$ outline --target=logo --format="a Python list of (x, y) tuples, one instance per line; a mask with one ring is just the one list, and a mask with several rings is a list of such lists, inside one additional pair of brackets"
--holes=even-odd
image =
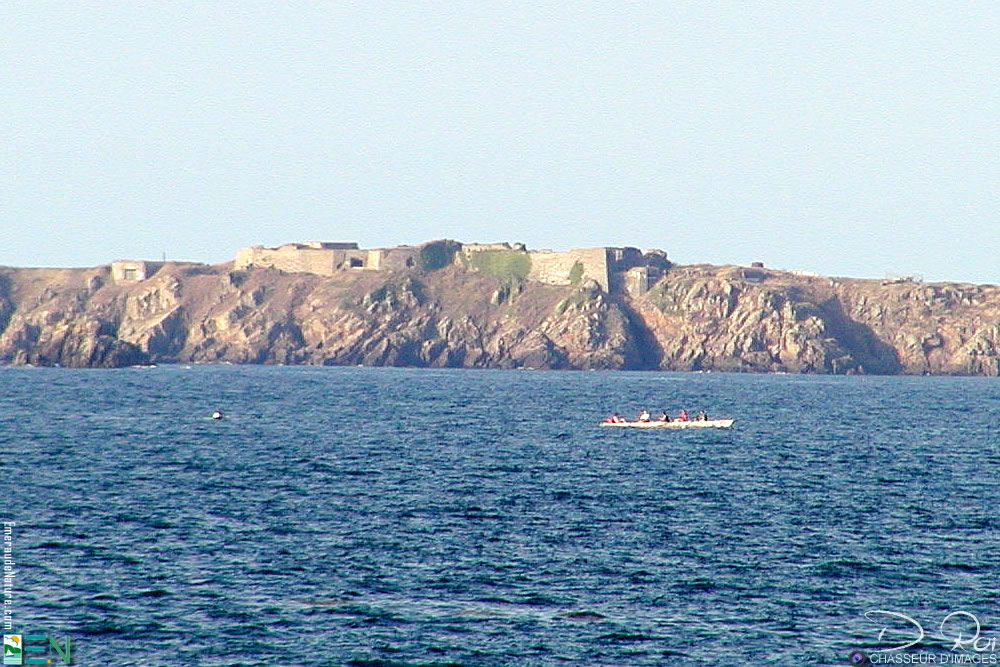
[(849, 654), (848, 658), (850, 665), (863, 665), (867, 664), (867, 658), (866, 654), (860, 651), (854, 651)]
[(64, 664), (72, 664), (70, 638), (64, 636), (61, 640), (48, 634), (25, 634), (21, 635), (4, 635), (3, 658), (3, 665)]
[(3, 665), (22, 665), (23, 649), (22, 635), (3, 635)]

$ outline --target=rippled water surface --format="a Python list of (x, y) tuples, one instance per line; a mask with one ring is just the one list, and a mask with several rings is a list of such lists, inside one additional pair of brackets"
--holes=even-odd
[[(200, 366), (105, 371), (0, 368), (0, 513), (13, 527), (14, 629), (23, 633), (41, 628), (72, 637), (75, 665), (483, 665), (846, 664), (851, 649), (876, 649), (879, 626), (863, 618), (866, 610), (892, 609), (934, 624), (950, 611), (966, 609), (1000, 635), (1000, 383), (988, 378), (886, 378)], [(613, 409), (632, 415), (642, 408), (675, 412), (682, 407), (737, 418), (732, 430), (645, 431), (596, 427)], [(227, 413), (221, 422), (207, 418), (216, 407)]]

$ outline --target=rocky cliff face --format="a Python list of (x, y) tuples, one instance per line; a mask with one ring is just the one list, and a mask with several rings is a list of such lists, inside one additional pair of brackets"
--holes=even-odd
[(897, 284), (806, 277), (722, 267), (675, 267), (650, 292), (636, 299), (603, 293), (595, 284), (564, 287), (500, 280), (453, 265), (433, 272), (392, 273), (357, 271), (330, 278), (260, 269), (236, 273), (227, 268), (168, 264), (144, 282), (113, 285), (106, 267), (83, 270), (0, 269), (0, 363), (103, 367), (162, 362), (286, 363), (519, 368), (728, 370), (836, 373), (935, 373), (997, 375), (1000, 371), (1000, 288), (986, 286)]
[(833, 279), (737, 269), (678, 268), (634, 304), (655, 338), (661, 368), (682, 370), (701, 369), (836, 373), (998, 375), (1000, 371), (1000, 287), (970, 285), (926, 285), (910, 282), (884, 284), (874, 281)]

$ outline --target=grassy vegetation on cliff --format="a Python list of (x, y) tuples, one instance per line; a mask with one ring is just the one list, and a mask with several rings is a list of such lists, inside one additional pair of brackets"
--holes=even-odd
[(512, 250), (498, 250), (496, 251), (485, 251), (469, 253), (469, 261), (474, 268), (482, 272), (503, 280), (525, 280), (530, 272), (532, 263), (529, 255), (525, 252)]
[(524, 282), (516, 278), (514, 279), (505, 279), (493, 294), (490, 303), (493, 305), (500, 305), (506, 302), (511, 302), (524, 291)]
[(582, 262), (576, 261), (572, 267), (569, 273), (569, 280), (571, 285), (577, 285), (582, 278), (584, 272), (584, 268)]
[(420, 305), (424, 300), (423, 293), (423, 285), (417, 281), (407, 276), (401, 280), (397, 280), (388, 282), (365, 295), (360, 303), (365, 308), (369, 308), (376, 304), (391, 308), (407, 306), (415, 307)]
[(571, 308), (579, 308), (586, 304), (601, 301), (600, 292), (584, 288), (578, 289), (568, 296), (557, 303), (554, 308), (554, 314), (561, 315)]
[(662, 312), (669, 315), (678, 315), (683, 312), (679, 300), (679, 296), (677, 290), (671, 288), (671, 283), (665, 280), (660, 280), (648, 293), (647, 299), (657, 307)]

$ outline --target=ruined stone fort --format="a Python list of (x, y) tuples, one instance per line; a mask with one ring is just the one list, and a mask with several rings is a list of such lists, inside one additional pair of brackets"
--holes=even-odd
[(415, 268), (432, 269), (454, 264), (500, 277), (515, 278), (555, 285), (570, 285), (594, 280), (605, 292), (626, 292), (634, 296), (644, 293), (670, 265), (665, 252), (655, 249), (643, 251), (633, 247), (613, 247), (579, 248), (561, 252), (546, 250), (529, 250), (521, 243), (466, 244), (450, 241), (433, 241), (417, 246), (399, 246), (392, 248), (361, 249), (355, 242), (310, 242), (288, 243), (275, 248), (256, 246), (240, 249), (234, 261), (234, 270), (264, 268), (331, 276), (343, 271), (397, 271)]

